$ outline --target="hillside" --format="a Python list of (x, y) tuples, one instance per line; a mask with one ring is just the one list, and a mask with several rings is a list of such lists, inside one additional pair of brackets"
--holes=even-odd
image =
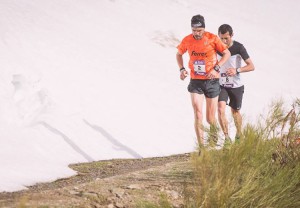
[[(133, 159), (153, 157), (161, 157), (195, 151), (196, 141), (193, 125), (193, 112), (187, 87), (189, 80), (181, 81), (175, 57), (177, 44), (187, 35), (191, 33), (190, 22), (192, 15), (201, 14), (205, 17), (207, 31), (215, 33), (220, 25), (226, 23), (232, 25), (234, 32), (234, 39), (244, 44), (256, 68), (254, 72), (242, 74), (245, 90), (241, 112), (246, 121), (255, 121), (261, 112), (267, 112), (267, 106), (274, 97), (284, 97), (288, 102), (299, 95), (298, 70), (300, 63), (298, 56), (300, 46), (299, 1), (261, 0), (246, 1), (242, 3), (238, 0), (221, 1), (177, 0), (48, 0), (0, 0), (0, 55), (1, 59), (0, 90), (0, 192), (22, 190), (37, 183), (49, 182), (76, 175), (76, 171), (69, 168), (69, 164), (116, 159)], [(233, 139), (235, 133), (232, 118), (230, 121), (230, 133)], [(185, 53), (185, 67), (189, 59)]]
[(189, 154), (182, 155), (175, 155), (168, 157), (163, 157), (143, 159), (111, 160), (88, 163), (70, 165), (71, 168), (79, 172), (77, 175), (69, 178), (61, 179), (51, 183), (43, 183), (28, 187), (29, 190), (10, 193), (0, 193), (0, 206), (4, 208), (21, 207), (31, 208), (34, 207), (81, 207), (106, 207), (110, 208), (119, 207), (137, 207), (147, 203), (159, 204), (164, 198), (170, 201), (174, 207), (180, 207), (183, 203), (183, 191), (191, 180), (191, 167), (189, 161)]

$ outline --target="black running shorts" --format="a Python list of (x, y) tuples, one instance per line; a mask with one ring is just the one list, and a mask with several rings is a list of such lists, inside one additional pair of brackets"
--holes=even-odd
[(225, 101), (228, 105), (228, 97), (230, 101), (229, 104), (230, 107), (236, 110), (240, 110), (242, 105), (242, 101), (244, 92), (244, 86), (243, 86), (236, 88), (226, 88), (222, 86), (221, 87), (221, 91), (219, 96), (218, 101)]
[(194, 93), (203, 94), (208, 98), (214, 98), (218, 96), (220, 92), (220, 88), (219, 79), (200, 80), (201, 79), (191, 79), (189, 84), (188, 86), (188, 90), (190, 93)]

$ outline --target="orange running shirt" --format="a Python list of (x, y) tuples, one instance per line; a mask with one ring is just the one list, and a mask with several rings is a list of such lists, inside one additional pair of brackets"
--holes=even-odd
[(192, 34), (185, 37), (182, 41), (177, 47), (179, 54), (183, 55), (187, 50), (190, 57), (189, 64), (191, 79), (207, 79), (206, 74), (211, 70), (213, 70), (213, 68), (217, 63), (217, 55), (216, 51), (222, 52), (227, 48), (217, 36), (209, 32), (205, 32), (200, 40), (196, 40)]

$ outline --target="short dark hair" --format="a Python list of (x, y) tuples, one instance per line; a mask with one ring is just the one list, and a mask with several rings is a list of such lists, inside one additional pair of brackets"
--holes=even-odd
[(229, 32), (230, 37), (233, 33), (233, 30), (231, 26), (227, 24), (224, 24), (220, 26), (218, 30), (219, 35), (220, 34), (224, 34), (228, 32)]
[(200, 27), (205, 28), (205, 20), (203, 16), (199, 14), (194, 16), (193, 16), (191, 20), (191, 26), (194, 27)]

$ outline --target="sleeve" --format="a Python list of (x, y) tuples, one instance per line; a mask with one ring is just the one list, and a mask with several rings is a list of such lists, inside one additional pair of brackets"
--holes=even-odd
[(177, 46), (178, 52), (179, 54), (183, 55), (187, 50), (187, 48), (184, 40)]
[(222, 55), (222, 53), (226, 48), (227, 50), (227, 46), (216, 36), (215, 37), (215, 44), (217, 52), (220, 52)]
[(244, 61), (248, 59), (249, 57), (250, 59), (250, 57), (247, 52), (247, 51), (243, 45), (241, 45), (240, 50), (240, 54), (241, 56)]

